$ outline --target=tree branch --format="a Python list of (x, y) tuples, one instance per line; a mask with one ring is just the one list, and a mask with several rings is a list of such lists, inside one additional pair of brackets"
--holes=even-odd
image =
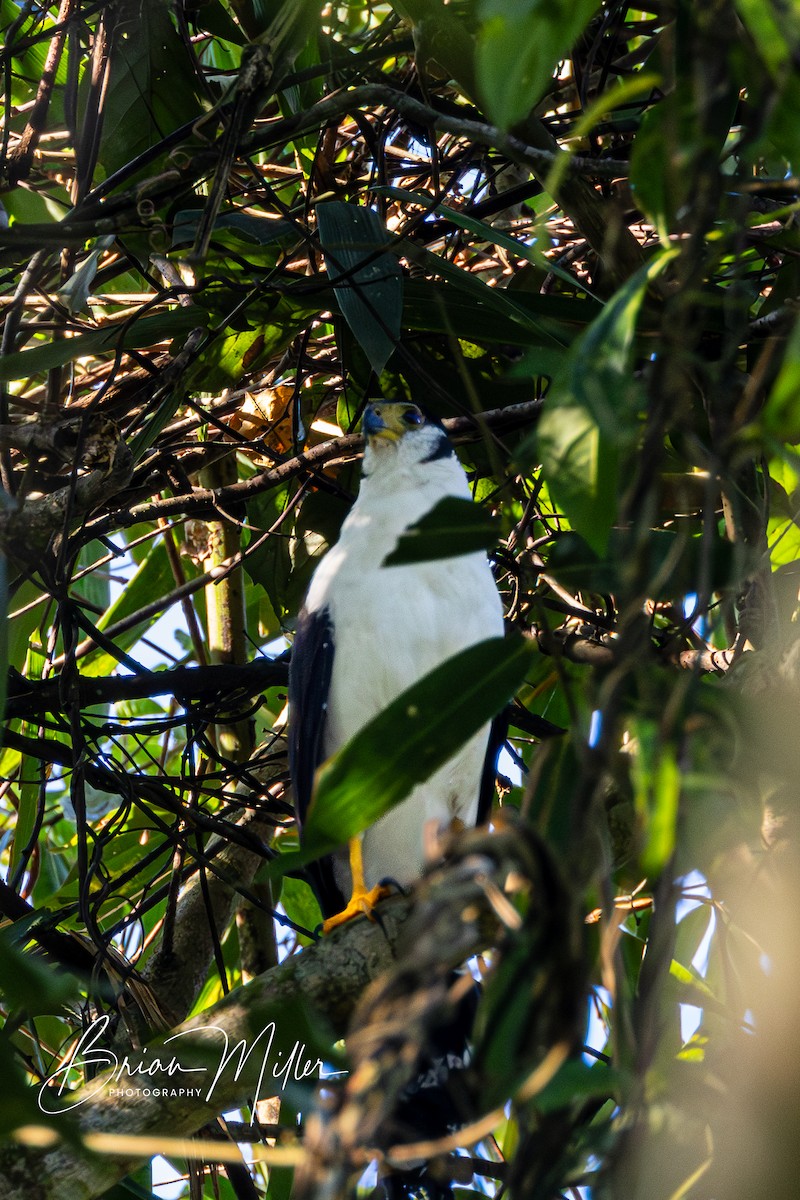
[[(115, 512), (87, 524), (86, 535), (96, 538), (119, 528), (178, 514), (197, 514), (207, 513), (245, 501), (283, 483), (296, 476), (311, 473), (330, 463), (353, 459), (363, 453), (364, 439), (359, 433), (332, 439), (292, 457), (279, 464), (236, 484), (217, 489), (194, 489), (191, 493), (137, 505), (126, 511)], [(497, 431), (524, 426), (534, 419), (542, 410), (542, 400), (534, 400), (484, 412), (480, 414), (447, 419), (442, 424), (456, 443), (474, 441), (484, 427)]]
[(285, 687), (288, 681), (288, 661), (257, 658), (247, 664), (218, 664), (202, 667), (182, 667), (135, 676), (88, 677), (79, 675), (77, 682), (77, 696), (63, 697), (60, 676), (55, 676), (44, 681), (27, 680), (16, 672), (9, 673), (6, 719), (31, 719), (44, 712), (58, 713), (66, 711), (67, 705), (76, 702), (82, 710), (88, 707), (161, 695), (168, 695), (187, 702), (216, 697), (228, 704), (234, 694), (254, 695), (270, 687)]

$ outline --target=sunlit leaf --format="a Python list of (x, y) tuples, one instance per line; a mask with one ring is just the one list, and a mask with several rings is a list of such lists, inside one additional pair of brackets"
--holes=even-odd
[(479, 88), (489, 114), (496, 124), (506, 131), (527, 115), (542, 96), (560, 60), (566, 56), (598, 7), (598, 0), (518, 0), (512, 7), (502, 0), (482, 0), (477, 9), (482, 22), (477, 42), (476, 61)]
[(633, 447), (636, 431), (638, 394), (630, 379), (630, 366), (639, 309), (650, 281), (665, 268), (677, 251), (669, 250), (658, 254), (618, 291), (571, 349), (562, 372), (554, 378), (534, 439), (518, 452), (523, 462), (526, 453), (537, 452), (552, 493), (572, 525), (598, 555), (604, 555), (617, 514), (617, 500), (621, 463)]

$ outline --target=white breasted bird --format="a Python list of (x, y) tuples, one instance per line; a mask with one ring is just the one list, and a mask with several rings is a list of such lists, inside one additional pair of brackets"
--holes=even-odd
[[(441, 424), (412, 403), (377, 401), (366, 406), (363, 421), (366, 444), (360, 493), (344, 523), (338, 543), (326, 555), (313, 574), (292, 650), (289, 693), (290, 718), (290, 761), (300, 826), (310, 803), (315, 770), (405, 690), (450, 657), (482, 640), (503, 635), (503, 608), (486, 554), (479, 551), (442, 560), (383, 566), (400, 535), (446, 497), (471, 498), (466, 475)], [(426, 826), (432, 821), (437, 832), (457, 820), (469, 828), (487, 817), (494, 785), (493, 762), (485, 771), (490, 731), (488, 724), (462, 747), (455, 756), (350, 845), (350, 849), (313, 865), (310, 872), (325, 918), (371, 910), (378, 896), (377, 886), (385, 879), (408, 885), (423, 872)]]

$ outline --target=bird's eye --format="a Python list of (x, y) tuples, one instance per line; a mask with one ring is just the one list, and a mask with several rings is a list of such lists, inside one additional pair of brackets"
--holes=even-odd
[(403, 414), (402, 418), (405, 423), (410, 426), (420, 426), (423, 422), (423, 417), (418, 409), (408, 409)]

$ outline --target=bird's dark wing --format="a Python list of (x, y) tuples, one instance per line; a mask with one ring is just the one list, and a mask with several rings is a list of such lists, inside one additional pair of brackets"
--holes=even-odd
[[(292, 650), (289, 674), (289, 721), (288, 740), (289, 760), (298, 824), (301, 831), (312, 797), (315, 772), (324, 757), (324, 732), (335, 649), (333, 625), (328, 608), (314, 612), (302, 609)], [(341, 911), (346, 901), (336, 884), (331, 859), (325, 858), (309, 865), (308, 874), (325, 918)]]

